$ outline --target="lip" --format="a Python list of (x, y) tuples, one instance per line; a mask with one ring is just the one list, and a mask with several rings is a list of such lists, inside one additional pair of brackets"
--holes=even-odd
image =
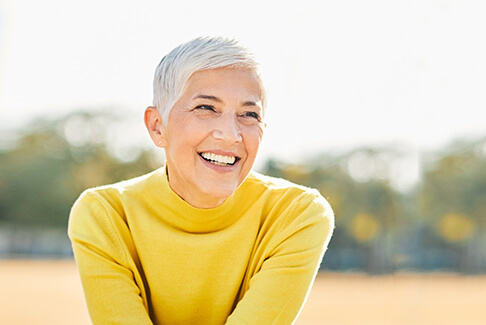
[(241, 157), (237, 154), (233, 152), (226, 151), (220, 150), (200, 150), (202, 151), (198, 151), (198, 155), (199, 154), (203, 152), (214, 153), (212, 154), (227, 156), (232, 156), (237, 157), (237, 159)]
[[(199, 158), (205, 166), (217, 172), (222, 173), (228, 173), (233, 171), (237, 168), (241, 161), (241, 157), (236, 154), (232, 152), (225, 151), (219, 150), (204, 150), (197, 152), (197, 154)], [(200, 155), (202, 152), (206, 152), (211, 153), (218, 155), (228, 156), (232, 156), (236, 157), (236, 161), (233, 165), (221, 166), (216, 165), (206, 160)]]

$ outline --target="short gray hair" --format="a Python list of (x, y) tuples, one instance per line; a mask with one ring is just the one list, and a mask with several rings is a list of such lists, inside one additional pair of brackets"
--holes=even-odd
[[(168, 117), (171, 109), (177, 101), (182, 95), (185, 90), (188, 79), (196, 72), (206, 70), (226, 67), (248, 69), (255, 71), (260, 81), (264, 97), (264, 89), (258, 68), (259, 64), (254, 55), (246, 48), (240, 45), (238, 41), (221, 37), (200, 37), (180, 45), (175, 48), (164, 57), (156, 68), (153, 83), (153, 104), (161, 113), (164, 124), (167, 124)], [(265, 98), (262, 99), (262, 103), (265, 107)]]

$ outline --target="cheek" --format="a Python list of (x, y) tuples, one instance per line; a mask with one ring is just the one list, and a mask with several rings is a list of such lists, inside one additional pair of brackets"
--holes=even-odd
[(208, 126), (204, 123), (202, 123), (196, 119), (181, 119), (174, 122), (172, 132), (173, 140), (180, 143), (182, 142), (187, 144), (196, 143), (202, 139), (207, 132)]
[(263, 136), (263, 131), (261, 128), (253, 127), (254, 128), (249, 128), (245, 130), (245, 141), (247, 149), (249, 154), (254, 155), (256, 155)]

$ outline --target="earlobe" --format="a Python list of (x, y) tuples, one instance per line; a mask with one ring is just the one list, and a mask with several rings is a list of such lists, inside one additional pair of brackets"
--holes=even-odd
[(162, 148), (166, 147), (167, 143), (165, 133), (165, 126), (162, 119), (160, 112), (154, 107), (150, 106), (145, 110), (144, 119), (145, 125), (155, 145)]

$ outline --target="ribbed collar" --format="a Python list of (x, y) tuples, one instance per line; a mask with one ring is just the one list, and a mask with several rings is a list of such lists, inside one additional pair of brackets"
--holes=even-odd
[(219, 206), (215, 208), (203, 209), (194, 207), (185, 201), (174, 192), (170, 187), (164, 166), (153, 172), (147, 180), (147, 186), (144, 191), (148, 199), (155, 210), (156, 214), (174, 227), (190, 233), (205, 233), (214, 232), (225, 228), (236, 222), (247, 210), (256, 197), (252, 197), (258, 194), (249, 190), (248, 185), (246, 181), (228, 198)]

